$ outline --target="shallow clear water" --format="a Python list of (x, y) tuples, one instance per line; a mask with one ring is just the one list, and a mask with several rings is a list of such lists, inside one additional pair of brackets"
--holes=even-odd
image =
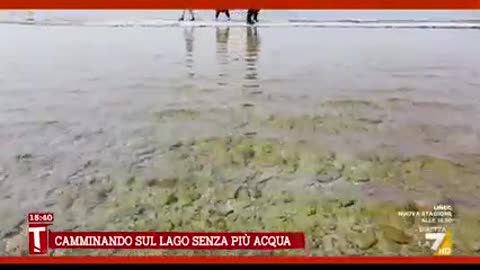
[[(151, 116), (156, 112), (174, 108), (193, 108), (203, 110), (238, 107), (245, 102), (254, 103), (260, 114), (285, 113), (292, 115), (315, 112), (320, 104), (333, 98), (370, 100), (389, 108), (381, 112), (369, 107), (369, 113), (384, 120), (383, 129), (374, 132), (318, 137), (339, 149), (358, 151), (381, 149), (401, 153), (445, 156), (474, 155), (480, 153), (480, 95), (480, 32), (475, 30), (322, 29), (310, 28), (200, 28), (178, 27), (150, 28), (101, 28), (0, 25), (0, 34), (5, 42), (0, 42), (0, 174), (0, 198), (2, 211), (31, 211), (49, 203), (47, 199), (52, 190), (68, 181), (85, 168), (120, 172), (139, 160), (135, 154), (151, 147), (170, 144), (180, 139), (228, 133), (242, 121), (221, 112), (212, 116), (214, 120), (185, 124), (180, 121), (161, 125)], [(318, 136), (306, 133), (297, 136)], [(15, 205), (15, 210), (5, 206)]]

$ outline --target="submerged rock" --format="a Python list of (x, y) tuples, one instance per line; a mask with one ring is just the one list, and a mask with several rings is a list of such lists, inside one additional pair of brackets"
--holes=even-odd
[(213, 223), (213, 226), (217, 229), (222, 231), (226, 231), (228, 228), (227, 222), (226, 222), (224, 218), (220, 218), (216, 219)]
[(234, 213), (235, 212), (233, 207), (231, 205), (230, 201), (228, 201), (224, 203), (219, 203), (215, 208), (216, 213), (221, 216), (225, 217), (230, 215)]
[(343, 200), (340, 200), (339, 205), (342, 208), (350, 207), (352, 206), (357, 202), (353, 199), (347, 199)]
[(346, 167), (344, 171), (344, 174), (347, 180), (355, 182), (366, 182), (370, 181), (370, 172), (374, 170), (374, 166), (372, 162), (359, 162), (359, 163)]
[(57, 200), (58, 206), (59, 207), (61, 211), (65, 211), (71, 208), (73, 205), (75, 201), (75, 194), (74, 194), (71, 192), (65, 191), (60, 194)]
[(321, 183), (330, 183), (339, 179), (342, 177), (341, 172), (341, 171), (335, 168), (330, 168), (326, 170), (319, 173), (318, 174), (316, 177), (316, 181), (320, 182)]
[(367, 231), (363, 233), (357, 233), (359, 232), (347, 234), (347, 237), (348, 241), (352, 242), (355, 246), (362, 250), (366, 250), (372, 248), (378, 241), (378, 240), (373, 229), (368, 229)]
[(338, 254), (339, 253), (337, 244), (338, 240), (336, 236), (332, 235), (327, 235), (322, 238), (322, 246), (325, 253), (325, 254), (330, 255)]
[(194, 204), (193, 203), (198, 200), (202, 197), (202, 194), (195, 189), (195, 187), (189, 186), (188, 187), (184, 187), (179, 189), (177, 192), (177, 197), (178, 201), (182, 206)]
[(249, 191), (247, 187), (243, 185), (242, 185), (238, 187), (237, 188), (234, 193), (233, 196), (234, 199), (244, 201), (250, 200), (250, 196), (251, 196)]
[(170, 205), (176, 203), (178, 200), (178, 198), (175, 193), (171, 192), (167, 193), (163, 193), (156, 196), (159, 196), (159, 201), (160, 205)]
[(151, 178), (145, 182), (148, 187), (156, 187), (170, 189), (176, 187), (179, 181), (178, 177), (169, 177), (159, 180), (155, 178)]
[(403, 231), (399, 229), (389, 225), (383, 225), (380, 227), (383, 233), (383, 236), (388, 240), (398, 244), (408, 244), (411, 242), (412, 238)]

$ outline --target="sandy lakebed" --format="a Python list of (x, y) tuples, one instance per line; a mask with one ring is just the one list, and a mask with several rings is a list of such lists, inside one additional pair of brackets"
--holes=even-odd
[[(305, 231), (312, 255), (431, 255), (433, 251), (421, 244), (425, 235), (418, 231), (418, 220), (398, 217), (397, 210), (427, 209), (436, 203), (447, 203), (455, 206), (455, 223), (451, 225), (455, 255), (480, 255), (480, 30), (364, 29), (203, 27), (121, 28), (99, 27), (0, 25), (0, 217), (0, 255), (26, 255), (25, 213), (36, 211), (53, 211), (56, 216), (53, 230), (145, 231)], [(56, 251), (52, 254), (256, 254), (252, 252), (154, 250), (150, 251)], [(299, 251), (260, 253), (265, 255), (304, 254)]]

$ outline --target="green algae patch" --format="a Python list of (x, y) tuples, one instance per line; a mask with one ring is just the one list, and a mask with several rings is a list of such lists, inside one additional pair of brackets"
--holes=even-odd
[(235, 168), (238, 170), (242, 170), (247, 167), (262, 170), (274, 167), (280, 169), (286, 173), (304, 172), (315, 173), (320, 173), (336, 166), (333, 163), (333, 154), (325, 149), (318, 147), (314, 148), (306, 146), (302, 142), (292, 143), (287, 143), (271, 138), (260, 138), (245, 136), (231, 138), (213, 138), (200, 142), (192, 146), (186, 146), (186, 149), (178, 149), (189, 153), (188, 159), (183, 160), (189, 163), (194, 163), (198, 170), (208, 167), (216, 171), (223, 171), (227, 168)]
[[(198, 185), (193, 185), (192, 180), (202, 181), (191, 177), (187, 179), (178, 179), (174, 188), (165, 189), (158, 185), (149, 186), (136, 182), (130, 184), (132, 191), (118, 188), (111, 192), (109, 198), (95, 209), (92, 215), (81, 217), (85, 222), (79, 223), (80, 217), (73, 215), (71, 223), (80, 224), (78, 230), (90, 230), (94, 228), (98, 230), (155, 231), (302, 231), (306, 234), (308, 246), (312, 254), (335, 255), (399, 255), (403, 254), (416, 255), (432, 255), (429, 250), (417, 246), (422, 235), (415, 231), (417, 223), (398, 216), (398, 210), (417, 210), (421, 208), (413, 203), (401, 204), (388, 203), (367, 204), (354, 199), (326, 199), (313, 190), (301, 192), (287, 189), (282, 192), (271, 190), (262, 190), (262, 196), (248, 195), (248, 186), (242, 181), (236, 182), (237, 190), (232, 187), (230, 192), (235, 194), (221, 196), (209, 188), (203, 189)], [(467, 229), (473, 230), (474, 222), (479, 222), (477, 217), (465, 214), (460, 227), (452, 227), (458, 244), (457, 250), (462, 254), (474, 254), (478, 247)], [(147, 251), (152, 252), (166, 252), (173, 255), (188, 253), (187, 251)], [(121, 254), (135, 255), (137, 251), (122, 251)], [(226, 254), (222, 251), (212, 251), (205, 254)], [(234, 252), (230, 251), (232, 255), (237, 255), (244, 251)], [(101, 253), (81, 251), (91, 255)], [(289, 255), (299, 251), (284, 251)], [(269, 256), (280, 255), (277, 251)], [(82, 254), (75, 251), (67, 254)], [(171, 200), (171, 195), (177, 199)], [(66, 212), (75, 210), (71, 208)]]
[(358, 132), (366, 132), (376, 129), (378, 125), (382, 123), (382, 119), (376, 119), (364, 117), (357, 117), (353, 115), (342, 114), (338, 115), (328, 114), (322, 115), (309, 115), (289, 116), (275, 115), (268, 118), (264, 123), (264, 125), (277, 129), (298, 132), (308, 132), (329, 134), (334, 135), (334, 134)]
[(383, 108), (382, 107), (369, 100), (345, 99), (334, 99), (336, 100), (331, 100), (323, 103), (322, 105), (328, 107), (341, 108), (345, 109), (358, 110), (356, 111), (371, 109), (379, 110)]
[[(51, 211), (61, 213), (55, 223), (55, 230), (72, 229), (82, 231), (94, 230), (107, 231), (303, 231), (312, 255), (433, 255), (430, 250), (418, 243), (425, 242), (425, 234), (419, 231), (420, 221), (414, 218), (399, 216), (398, 211), (422, 211), (424, 206), (415, 201), (399, 202), (372, 202), (365, 198), (341, 193), (333, 193), (329, 188), (338, 184), (348, 187), (379, 184), (397, 187), (431, 187), (437, 170), (444, 176), (437, 181), (444, 181), (452, 193), (455, 187), (453, 177), (464, 177), (467, 173), (464, 167), (451, 161), (422, 156), (412, 157), (407, 160), (386, 160), (361, 158), (351, 155), (335, 153), (324, 147), (303, 141), (284, 141), (277, 139), (252, 136), (232, 136), (228, 137), (213, 137), (188, 143), (178, 143), (166, 153), (171, 168), (183, 168), (182, 173), (177, 173), (170, 168), (158, 169), (158, 175), (108, 176), (99, 174), (94, 178), (64, 188), (57, 195), (58, 203)], [(479, 252), (479, 239), (473, 236), (480, 221), (474, 212), (460, 211), (455, 223), (450, 225), (454, 239), (456, 254), (473, 255)], [(151, 254), (194, 254), (194, 251), (156, 250)], [(208, 254), (259, 254), (247, 251), (204, 251)], [(139, 251), (121, 251), (114, 254), (144, 254)], [(105, 251), (81, 251), (87, 254), (101, 254)], [(285, 254), (298, 254), (298, 251), (285, 251)], [(278, 255), (283, 252), (271, 252), (268, 256)], [(473, 180), (469, 179), (464, 185), (470, 185)]]
[(461, 178), (461, 174), (464, 167), (459, 164), (457, 164), (449, 160), (437, 158), (428, 157), (424, 156), (419, 156), (407, 162), (403, 166), (405, 173), (415, 176), (417, 176), (429, 179), (437, 179), (438, 181), (451, 182)]

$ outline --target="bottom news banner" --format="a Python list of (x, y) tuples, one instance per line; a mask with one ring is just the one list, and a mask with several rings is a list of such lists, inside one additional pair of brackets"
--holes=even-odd
[[(72, 254), (86, 254), (74, 252), (79, 250), (90, 251), (100, 250), (127, 251), (130, 256), (132, 251), (139, 250), (163, 250), (218, 251), (222, 250), (233, 252), (229, 255), (236, 255), (240, 251), (272, 252), (281, 251), (296, 251), (295, 256), (311, 256), (305, 234), (297, 231), (283, 232), (180, 232), (170, 231), (166, 232), (110, 231), (55, 231), (50, 229), (54, 222), (54, 213), (30, 213), (27, 218), (28, 230), (28, 255), (56, 255), (59, 250), (68, 251)], [(426, 242), (419, 241), (419, 244), (425, 243), (434, 255), (443, 256), (452, 254), (453, 243), (450, 229), (445, 226), (437, 226), (433, 227), (422, 227)], [(408, 217), (433, 215), (440, 216), (449, 216), (453, 208), (449, 205), (436, 205), (432, 211), (421, 211), (403, 210), (396, 213), (400, 217)], [(355, 240), (351, 236), (347, 236), (350, 242), (365, 250), (377, 244), (376, 240), (367, 232), (356, 235), (361, 240)], [(423, 218), (424, 223), (430, 218)], [(407, 236), (397, 236), (402, 237), (406, 240)], [(154, 254), (146, 252), (142, 254)]]
[(28, 254), (33, 255), (46, 255), (52, 250), (76, 250), (80, 249), (91, 250), (101, 249), (118, 250), (154, 250), (158, 249), (187, 250), (259, 250), (264, 251), (287, 250), (305, 250), (305, 237), (303, 232), (81, 232), (53, 231), (49, 229), (54, 219), (54, 213), (30, 213), (28, 217), (28, 241), (29, 245)]

